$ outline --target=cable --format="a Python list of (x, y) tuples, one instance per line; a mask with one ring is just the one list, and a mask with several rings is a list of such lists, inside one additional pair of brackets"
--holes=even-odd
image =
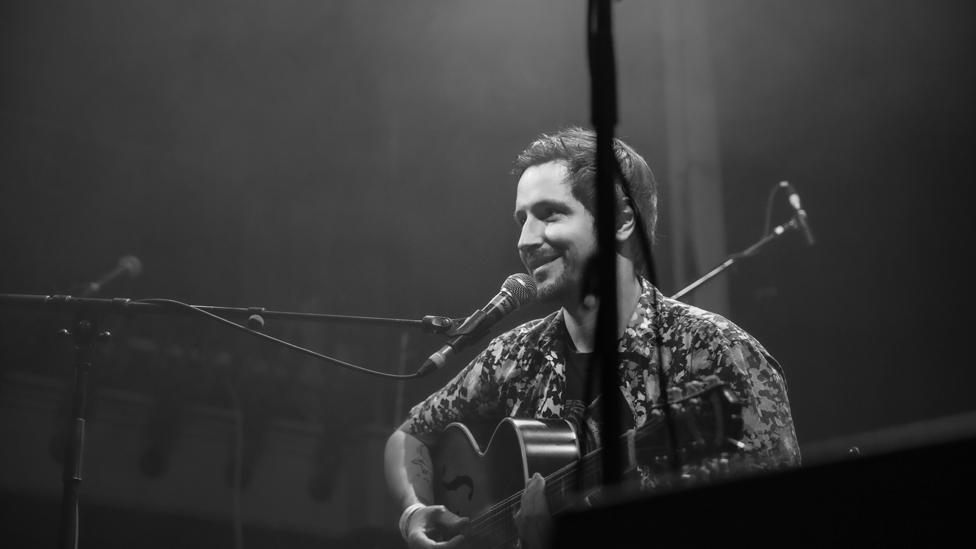
[(351, 370), (370, 375), (391, 379), (412, 379), (421, 377), (415, 373), (406, 375), (394, 374), (377, 371), (354, 365), (332, 357), (327, 356), (257, 331), (201, 309), (192, 305), (171, 299), (155, 299), (148, 299), (132, 300), (137, 303), (147, 303), (166, 304), (188, 309), (242, 331), (256, 337), (273, 342), (298, 352)]

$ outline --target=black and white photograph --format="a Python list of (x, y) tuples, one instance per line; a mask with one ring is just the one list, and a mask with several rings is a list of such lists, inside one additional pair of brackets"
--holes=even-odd
[(968, 347), (973, 311), (976, 138), (976, 3), (961, 0), (105, 0), (0, 2), (0, 547), (80, 549), (526, 549), (688, 547), (941, 547), (968, 537), (966, 504), (976, 486), (976, 364)]

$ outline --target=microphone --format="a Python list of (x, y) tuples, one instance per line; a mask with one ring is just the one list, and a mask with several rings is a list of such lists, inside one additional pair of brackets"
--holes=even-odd
[(455, 332), (460, 334), (430, 356), (417, 371), (418, 376), (426, 375), (432, 371), (443, 367), (455, 352), (472, 343), (481, 339), (490, 328), (503, 317), (536, 298), (536, 285), (532, 277), (524, 273), (517, 273), (509, 276), (504, 282), (500, 290), (485, 307), (477, 311), (462, 323)]
[(790, 204), (795, 211), (798, 224), (804, 235), (808, 245), (815, 245), (815, 239), (812, 233), (808, 220), (807, 214), (801, 205), (800, 197), (793, 186), (787, 181), (780, 181), (780, 187), (787, 189), (788, 194), (788, 200)]
[(85, 297), (90, 296), (99, 292), (103, 286), (113, 281), (123, 275), (128, 275), (131, 279), (140, 275), (142, 271), (142, 265), (140, 260), (136, 256), (128, 255), (121, 258), (116, 267), (102, 276), (97, 280), (86, 285), (79, 297)]

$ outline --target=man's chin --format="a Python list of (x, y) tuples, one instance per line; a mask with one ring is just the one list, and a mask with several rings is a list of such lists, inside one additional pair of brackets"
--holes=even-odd
[(558, 278), (556, 279), (547, 279), (537, 283), (537, 292), (536, 297), (539, 302), (546, 304), (551, 304), (566, 305), (574, 296), (573, 285), (568, 283), (565, 279)]
[(537, 284), (536, 300), (541, 303), (545, 304), (549, 304), (555, 301), (555, 293), (551, 283), (544, 283), (542, 284)]

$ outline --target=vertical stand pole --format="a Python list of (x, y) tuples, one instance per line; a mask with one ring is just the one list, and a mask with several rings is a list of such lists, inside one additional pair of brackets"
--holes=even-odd
[(96, 322), (80, 318), (76, 320), (72, 334), (75, 349), (74, 368), (74, 388), (68, 440), (63, 467), (63, 484), (59, 544), (60, 549), (77, 549), (78, 544), (79, 521), (78, 512), (85, 440), (88, 381), (92, 366), (97, 330)]
[(621, 426), (617, 344), (618, 337), (616, 239), (615, 156), (613, 148), (614, 130), (617, 120), (615, 70), (613, 49), (611, 0), (590, 0), (590, 59), (592, 75), (592, 114), (596, 135), (597, 224), (599, 300), (596, 341), (598, 363), (601, 375), (603, 422), (603, 480), (606, 487), (616, 486), (622, 480), (622, 450), (618, 443)]

